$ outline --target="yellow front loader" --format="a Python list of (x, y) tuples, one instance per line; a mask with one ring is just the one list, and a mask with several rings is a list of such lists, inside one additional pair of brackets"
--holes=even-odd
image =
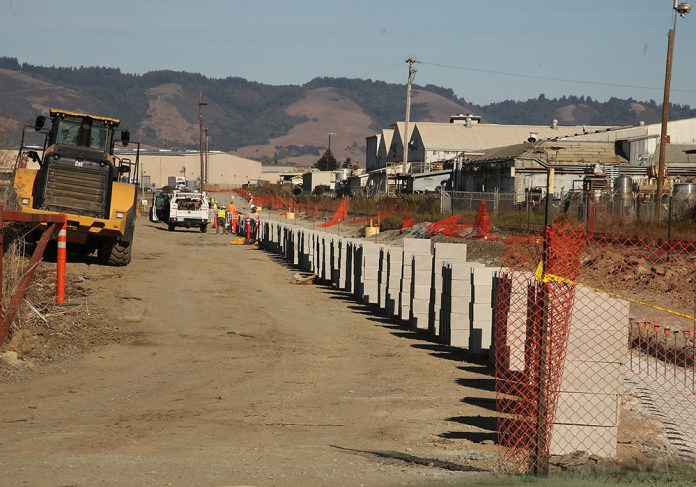
[[(114, 156), (115, 132), (120, 123), (118, 119), (59, 110), (50, 110), (50, 127), (45, 127), (47, 120), (42, 116), (37, 117), (33, 130), (44, 135), (43, 148), (25, 146), (25, 133), (23, 133), (22, 142), (14, 173), (14, 185), (20, 211), (27, 213), (61, 212), (67, 214), (69, 248), (78, 248), (89, 254), (95, 251), (101, 263), (123, 266), (130, 262), (137, 210), (139, 149), (135, 161)], [(120, 141), (124, 146), (129, 143), (130, 135), (128, 131), (120, 131)]]

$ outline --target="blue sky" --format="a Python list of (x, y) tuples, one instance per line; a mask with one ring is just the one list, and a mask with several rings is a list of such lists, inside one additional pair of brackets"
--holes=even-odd
[[(317, 76), (347, 76), (403, 83), (407, 74), (404, 60), (410, 53), (425, 62), (418, 66), (417, 84), (431, 83), (452, 88), (456, 94), (476, 103), (535, 97), (542, 93), (549, 97), (574, 93), (604, 100), (612, 96), (661, 100), (668, 30), (671, 24), (672, 0), (396, 0), (243, 0), (122, 0), (101, 2), (93, 0), (0, 0), (0, 53), (32, 64), (66, 66), (111, 66), (133, 74), (159, 69), (185, 70), (215, 77), (238, 76), (270, 84), (303, 83)], [(678, 21), (672, 87), (672, 102), (696, 105), (696, 12)], [(435, 66), (442, 64), (536, 76), (651, 87), (656, 89), (631, 88), (534, 79)]]

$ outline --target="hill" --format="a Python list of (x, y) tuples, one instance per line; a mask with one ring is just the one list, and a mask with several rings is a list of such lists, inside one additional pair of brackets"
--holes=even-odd
[[(148, 145), (166, 148), (196, 148), (198, 143), (198, 92), (203, 91), (207, 103), (206, 114), (211, 149), (234, 151), (248, 157), (285, 163), (311, 163), (317, 159), (328, 143), (328, 132), (333, 132), (332, 149), (340, 161), (350, 156), (354, 161), (364, 161), (364, 137), (403, 118), (405, 90), (402, 85), (370, 80), (322, 77), (301, 85), (269, 85), (235, 77), (216, 79), (193, 73), (169, 71), (154, 71), (139, 75), (123, 73), (117, 68), (97, 67), (44, 67), (18, 62), (16, 58), (0, 57), (0, 119), (5, 127), (13, 122), (30, 123), (36, 115), (54, 107), (121, 117), (123, 127), (131, 129), (135, 138)], [(549, 99), (544, 96), (524, 101), (504, 101), (478, 106), (456, 96), (451, 89), (430, 85), (413, 87), (412, 119), (416, 121), (446, 121), (454, 113), (477, 113), (490, 123), (549, 123), (555, 118), (563, 124), (634, 124), (641, 120), (649, 124), (660, 120), (660, 106), (653, 101), (643, 102), (613, 98), (603, 103), (581, 95)], [(671, 118), (676, 119), (696, 116), (696, 110), (686, 106), (672, 105)]]

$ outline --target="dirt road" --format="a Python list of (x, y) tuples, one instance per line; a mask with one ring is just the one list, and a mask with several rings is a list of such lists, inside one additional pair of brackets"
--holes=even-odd
[(338, 291), (319, 286), (302, 286), (291, 283), (292, 271), (270, 255), (250, 247), (227, 245), (231, 238), (182, 230), (173, 233), (140, 219), (133, 264), (123, 270), (76, 263), (68, 266), (68, 275), (88, 277), (89, 304), (117, 325), (124, 341), (91, 352), (75, 360), (46, 367), (37, 375), (15, 383), (0, 384), (0, 472), (2, 485), (65, 486), (361, 485), (446, 484), (485, 479), (487, 474), (474, 471), (495, 465), (493, 381), (481, 364), (462, 362), (462, 357), (376, 316)]

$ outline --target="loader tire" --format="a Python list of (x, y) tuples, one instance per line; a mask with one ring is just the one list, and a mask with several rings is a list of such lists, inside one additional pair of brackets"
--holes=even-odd
[(104, 242), (98, 249), (98, 259), (103, 264), (117, 266), (127, 266), (131, 261), (131, 256), (132, 242), (126, 242), (115, 239), (111, 239)]

